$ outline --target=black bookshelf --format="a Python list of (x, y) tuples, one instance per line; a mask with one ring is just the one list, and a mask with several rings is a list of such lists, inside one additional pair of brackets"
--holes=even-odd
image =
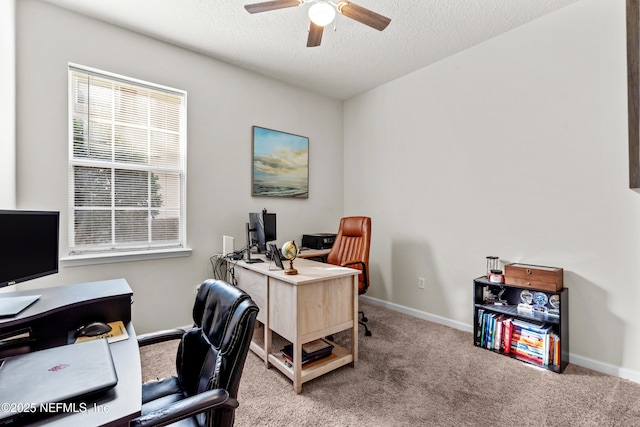
[[(474, 345), (554, 372), (561, 373), (569, 363), (569, 312), (568, 289), (564, 288), (556, 292), (550, 292), (508, 285), (491, 283), (487, 279), (485, 275), (473, 280), (473, 297)], [(509, 349), (505, 351), (505, 330), (503, 324), (504, 319), (519, 320), (546, 327), (549, 334), (559, 340), (559, 347), (556, 364), (553, 363), (553, 356), (549, 357), (548, 363), (539, 362)], [(518, 308), (518, 304), (522, 303), (521, 292), (526, 289), (533, 295), (538, 292), (544, 294), (549, 299), (553, 295), (557, 295), (560, 302), (558, 315), (550, 315), (548, 311), (554, 308), (548, 303), (538, 308), (542, 310), (525, 311)], [(500, 343), (496, 344), (497, 327), (498, 323), (501, 330), (500, 335)], [(552, 337), (550, 347), (558, 344)]]

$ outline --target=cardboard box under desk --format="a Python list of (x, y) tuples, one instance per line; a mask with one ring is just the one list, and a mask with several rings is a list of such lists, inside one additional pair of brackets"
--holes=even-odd
[(555, 292), (563, 289), (563, 269), (561, 268), (515, 263), (505, 265), (504, 273), (505, 279), (505, 284), (524, 288), (528, 288), (550, 292)]

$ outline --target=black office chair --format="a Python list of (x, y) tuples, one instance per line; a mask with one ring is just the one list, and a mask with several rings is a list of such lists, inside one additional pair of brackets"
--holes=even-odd
[(194, 327), (188, 331), (178, 330), (164, 331), (139, 336), (139, 345), (143, 346), (173, 339), (181, 339), (178, 349), (176, 362), (177, 376), (142, 385), (142, 415), (130, 422), (130, 426), (156, 426), (165, 425), (209, 427), (218, 426), (233, 426), (235, 410), (238, 406), (237, 393), (244, 365), (252, 336), (256, 317), (259, 309), (245, 292), (225, 282), (218, 280), (207, 280), (200, 285), (193, 310)]
[[(363, 272), (358, 277), (358, 287), (359, 295), (366, 293), (369, 286), (369, 273), (368, 269), (371, 232), (371, 218), (362, 216), (355, 216), (351, 217), (345, 217), (341, 219), (338, 232), (331, 250), (327, 256), (327, 262), (331, 264), (359, 269)], [(366, 336), (372, 336), (366, 322), (368, 321), (363, 311), (359, 311), (359, 324), (364, 326)]]

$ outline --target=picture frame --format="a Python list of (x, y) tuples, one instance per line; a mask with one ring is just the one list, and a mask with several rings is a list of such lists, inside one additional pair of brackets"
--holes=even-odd
[(276, 245), (272, 243), (269, 245), (271, 252), (272, 259), (275, 263), (278, 269), (283, 270), (284, 270), (284, 266), (281, 258), (280, 257), (280, 251)]
[(626, 0), (627, 51), (628, 91), (628, 125), (629, 147), (629, 188), (636, 189), (640, 188), (640, 4), (640, 0)]
[(271, 197), (308, 198), (309, 188), (309, 138), (302, 136), (253, 125), (252, 130), (252, 196)]

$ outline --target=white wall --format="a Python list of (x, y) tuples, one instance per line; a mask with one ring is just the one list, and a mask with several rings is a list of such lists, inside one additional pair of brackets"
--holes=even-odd
[[(471, 280), (485, 273), (486, 255), (498, 255), (503, 262), (517, 262), (563, 267), (570, 300), (570, 350), (573, 362), (640, 380), (640, 353), (638, 305), (640, 294), (640, 195), (628, 188), (625, 0), (583, 0), (461, 53), (345, 102), (345, 214), (366, 213), (372, 215), (372, 284), (368, 295), (468, 325), (472, 325)], [(427, 278), (426, 290), (418, 290), (417, 277)]]
[[(222, 251), (223, 234), (236, 236), (236, 248), (244, 244), (248, 213), (267, 209), (278, 214), (278, 242), (300, 238), (303, 233), (335, 230), (343, 211), (342, 140), (342, 102), (296, 88), (185, 50), (81, 16), (36, 0), (20, 0), (17, 7), (17, 134), (17, 207), (23, 209), (52, 209), (61, 211), (61, 249), (64, 256), (68, 247), (68, 205), (67, 64), (72, 62), (188, 91), (188, 143), (187, 240), (193, 251), (190, 257), (165, 260), (120, 263), (79, 267), (62, 267), (60, 273), (20, 285), (24, 287), (38, 287), (122, 277), (126, 278), (134, 291), (133, 319), (138, 332), (190, 324), (195, 286), (213, 274), (208, 257)], [(251, 125), (257, 125), (310, 137), (310, 197), (304, 200), (251, 197)]]
[(15, 156), (16, 149), (15, 116), (15, 64), (15, 0), (3, 0), (0, 5), (0, 128), (0, 209), (14, 209), (16, 202), (16, 179)]

